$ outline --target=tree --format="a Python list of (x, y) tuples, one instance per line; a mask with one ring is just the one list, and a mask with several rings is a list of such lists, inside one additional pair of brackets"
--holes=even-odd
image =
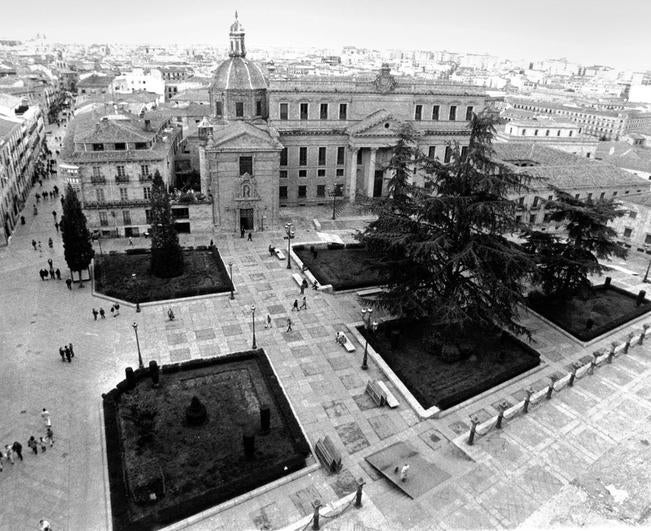
[[(461, 151), (458, 144), (453, 144), (450, 164), (424, 157), (415, 146), (416, 138), (407, 128), (402, 130), (388, 166), (393, 172), (389, 187), (389, 197), (378, 209), (378, 219), (370, 224), (360, 238), (378, 262), (378, 267), (387, 280), (387, 290), (377, 302), (395, 314), (427, 319), (431, 323), (432, 341), (443, 347), (459, 343), (459, 338), (503, 327), (519, 334), (529, 332), (517, 322), (517, 304), (523, 301), (522, 281), (532, 268), (532, 262), (524, 251), (504, 236), (520, 229), (515, 217), (515, 203), (508, 199), (509, 194), (525, 190), (528, 177), (494, 160), (491, 142), (494, 133), (493, 118), (484, 114), (472, 118), (468, 150)], [(418, 169), (425, 172), (423, 185), (416, 184), (415, 173)]]
[(91, 235), (86, 224), (86, 218), (82, 211), (81, 206), (75, 191), (70, 184), (67, 185), (63, 204), (63, 212), (60, 223), (60, 226), (64, 249), (64, 256), (67, 264), (71, 272), (79, 272), (80, 287), (83, 287), (81, 272), (89, 267), (91, 261), (94, 255), (94, 251), (92, 246)]
[(151, 199), (151, 225), (150, 229), (151, 239), (151, 274), (163, 278), (168, 278), (181, 275), (183, 271), (183, 256), (172, 216), (169, 195), (158, 169), (153, 176)]
[(618, 208), (612, 199), (584, 200), (578, 199), (557, 188), (552, 188), (555, 194), (555, 200), (547, 202), (546, 207), (551, 221), (565, 226), (563, 236), (532, 230), (525, 233), (526, 240), (525, 249), (534, 255), (537, 261), (537, 269), (534, 279), (541, 287), (545, 296), (571, 296), (580, 290), (591, 286), (589, 275), (602, 273), (604, 268), (598, 261), (613, 256), (625, 258), (628, 251), (614, 240), (618, 233), (607, 224), (612, 220), (623, 215), (625, 211)]

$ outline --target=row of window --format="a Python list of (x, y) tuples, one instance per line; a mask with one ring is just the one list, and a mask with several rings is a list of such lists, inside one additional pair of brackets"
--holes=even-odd
[[(423, 120), (424, 105), (418, 103), (415, 107), (414, 116), (414, 120), (419, 121)], [(457, 105), (452, 105), (449, 107), (448, 118), (449, 121), (457, 121)], [(433, 105), (432, 110), (431, 116), (431, 120), (436, 121), (440, 120), (440, 105)], [(470, 121), (473, 115), (474, 110), (474, 106), (467, 106), (466, 109), (465, 120)]]
[[(151, 174), (149, 165), (145, 164), (140, 164), (140, 173), (142, 177), (149, 177)], [(92, 166), (92, 177), (97, 178), (101, 178), (103, 177), (100, 166)], [(125, 177), (126, 173), (125, 166), (123, 165), (116, 165), (116, 175), (120, 177)]]
[[(235, 117), (244, 117), (244, 102), (235, 102)], [(223, 117), (223, 104), (220, 100), (215, 103), (215, 113), (217, 117)], [(263, 107), (262, 104), (262, 100), (256, 100), (256, 109), (255, 116), (262, 116)]]
[[(297, 174), (299, 178), (308, 178), (308, 170), (298, 170)], [(326, 177), (326, 169), (317, 169), (317, 177)], [(281, 179), (284, 179), (288, 178), (288, 170), (280, 170), (279, 174)], [(339, 167), (336, 171), (336, 177), (344, 177), (344, 169)]]
[[(522, 128), (521, 133), (522, 136), (526, 136), (527, 129), (523, 129)], [(534, 135), (532, 136), (539, 136), (539, 129), (535, 129), (534, 131)], [(546, 137), (550, 136), (550, 129), (548, 129), (544, 132)], [(559, 137), (561, 136), (561, 132), (560, 128), (557, 132), (556, 136)], [(573, 136), (573, 132), (571, 129), (568, 136), (571, 137)], [(512, 134), (513, 130), (513, 128), (509, 128), (509, 134)], [(579, 130), (579, 134), (581, 132), (580, 128)]]
[[(326, 198), (326, 184), (320, 184), (316, 186), (316, 197), (321, 198)], [(297, 198), (307, 198), (307, 185), (298, 185)], [(279, 199), (288, 199), (288, 186), (279, 186)]]
[[(92, 143), (92, 151), (109, 151), (107, 150), (123, 151), (127, 150), (127, 143), (123, 142), (112, 143), (114, 144), (98, 143)], [(149, 142), (135, 142), (135, 150), (143, 150), (149, 148)]]
[[(329, 111), (330, 107), (328, 103), (321, 103), (319, 106), (319, 120), (326, 120), (331, 119)], [(283, 102), (279, 104), (279, 118), (284, 121), (289, 119), (289, 103)], [(309, 120), (309, 103), (299, 103), (299, 114), (300, 120)], [(340, 103), (338, 107), (338, 120), (347, 120), (348, 103)]]
[[(530, 208), (539, 208), (545, 200), (543, 197), (535, 196), (531, 205)], [(522, 196), (518, 198), (518, 205), (523, 208), (526, 197)], [(589, 192), (586, 196), (584, 200), (589, 201), (593, 200), (593, 193)], [(606, 192), (601, 192), (598, 199), (605, 199), (606, 195)], [(573, 196), (577, 200), (581, 199), (581, 194), (578, 193)], [(553, 201), (554, 197), (553, 195), (549, 195), (546, 201)], [(629, 216), (633, 218), (636, 217), (637, 214), (633, 212), (629, 212)], [(618, 195), (618, 191), (612, 191), (612, 197), (616, 197)], [(624, 195), (630, 194), (630, 190), (625, 190)], [(641, 194), (642, 190), (641, 189), (636, 191)]]
[[(189, 208), (173, 208), (172, 213), (173, 219), (177, 220), (184, 219), (189, 219)], [(132, 225), (131, 211), (127, 210), (122, 210), (122, 220), (124, 225)], [(108, 217), (108, 211), (99, 211), (99, 216), (100, 226), (109, 226)], [(145, 212), (146, 223), (150, 225), (152, 220), (151, 215), (151, 209), (146, 209)]]
[[(308, 154), (308, 147), (299, 147), (298, 152), (299, 166), (307, 166)], [(336, 165), (345, 165), (345, 146), (340, 146), (336, 148)], [(327, 147), (318, 147), (318, 166), (325, 166), (327, 159)], [(288, 166), (288, 151), (285, 147), (280, 154), (280, 166)], [(361, 150), (358, 153), (358, 163), (361, 163)]]

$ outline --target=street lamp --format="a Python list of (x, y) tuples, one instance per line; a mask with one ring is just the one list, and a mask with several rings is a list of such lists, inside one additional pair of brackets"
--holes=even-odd
[(137, 344), (138, 358), (139, 364), (139, 368), (142, 369), (144, 368), (144, 364), (142, 359), (141, 352), (139, 344), (138, 331), (138, 326), (136, 322), (133, 322), (132, 326), (134, 330)]
[(285, 238), (288, 242), (287, 253), (287, 269), (291, 269), (290, 254), (291, 256), (291, 241), (295, 236), (293, 224), (290, 222), (284, 226), (286, 234)]
[(373, 309), (371, 308), (365, 308), (361, 310), (362, 318), (366, 332), (365, 337), (365, 346), (362, 364), (361, 368), (364, 370), (368, 370), (368, 339), (369, 331), (374, 331), (378, 328), (378, 323), (371, 320)]
[(330, 193), (331, 196), (333, 200), (332, 207), (332, 220), (336, 220), (336, 198), (341, 185), (335, 183)]
[(251, 305), (252, 323), (252, 335), (253, 333), (252, 342), (252, 349), (256, 349), (257, 347), (256, 343), (255, 326), (255, 305)]
[(132, 273), (132, 275), (131, 275), (134, 286), (136, 302), (136, 312), (140, 314), (141, 310), (139, 302), (139, 290), (136, 278), (136, 273)]
[(234, 291), (233, 293), (234, 287), (233, 281), (232, 268), (233, 264), (232, 261), (229, 261), (228, 265), (229, 265), (230, 274), (231, 286), (230, 299), (233, 300), (234, 298)]

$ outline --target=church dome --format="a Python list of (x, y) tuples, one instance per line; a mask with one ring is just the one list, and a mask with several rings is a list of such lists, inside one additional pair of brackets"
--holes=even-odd
[(267, 89), (268, 85), (266, 77), (266, 73), (262, 66), (256, 62), (248, 60), (241, 56), (232, 56), (221, 64), (216, 70), (212, 81), (211, 88), (218, 90), (250, 90)]

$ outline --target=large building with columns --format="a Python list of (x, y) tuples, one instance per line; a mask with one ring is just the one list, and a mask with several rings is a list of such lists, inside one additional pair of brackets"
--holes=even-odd
[(212, 197), (214, 225), (217, 229), (226, 231), (257, 230), (277, 224), (281, 208), (325, 204), (336, 185), (351, 202), (358, 196), (379, 197), (385, 194), (388, 176), (385, 169), (402, 123), (411, 123), (418, 132), (422, 151), (444, 160), (450, 156), (451, 144), (456, 141), (462, 146), (468, 143), (470, 117), (484, 108), (486, 96), (479, 88), (391, 75), (388, 64), (373, 75), (349, 77), (306, 77), (295, 79), (270, 79), (262, 66), (246, 58), (244, 27), (236, 18), (230, 29), (230, 57), (218, 67), (209, 88), (210, 115), (199, 124), (197, 139), (202, 191)]

